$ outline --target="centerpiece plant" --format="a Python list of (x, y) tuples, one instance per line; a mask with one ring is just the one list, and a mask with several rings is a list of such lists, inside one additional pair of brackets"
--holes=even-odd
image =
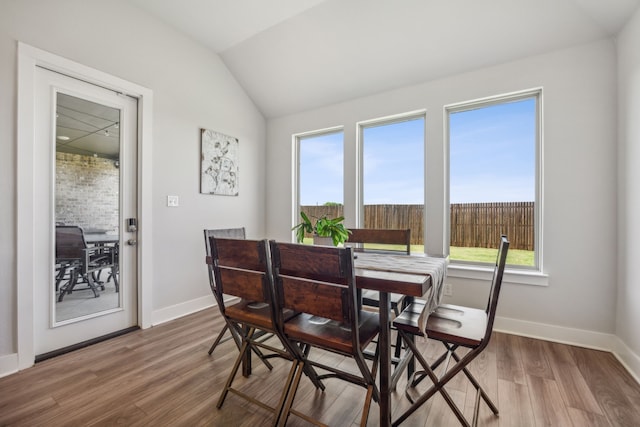
[(343, 225), (344, 217), (342, 216), (331, 219), (325, 215), (315, 219), (314, 223), (304, 212), (300, 212), (302, 219), (302, 221), (291, 229), (296, 231), (296, 239), (298, 243), (302, 243), (306, 233), (313, 234), (314, 236), (331, 238), (334, 246), (338, 246), (339, 244), (343, 243), (348, 239), (350, 231)]

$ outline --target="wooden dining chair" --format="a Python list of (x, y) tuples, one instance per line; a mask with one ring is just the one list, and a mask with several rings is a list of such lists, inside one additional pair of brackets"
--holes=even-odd
[[(264, 240), (219, 239), (209, 235), (208, 245), (211, 255), (207, 257), (210, 273), (213, 277), (212, 286), (226, 322), (234, 336), (239, 337), (241, 342), (240, 350), (217, 403), (217, 409), (221, 408), (229, 392), (233, 393), (271, 412), (274, 416), (274, 424), (280, 414), (293, 379), (298, 367), (298, 361), (290, 349), (286, 340), (280, 338), (278, 343), (255, 339), (256, 330), (268, 331), (277, 335), (274, 322), (273, 291), (273, 277), (271, 271), (268, 242)], [(270, 351), (262, 358), (281, 357), (292, 361), (288, 377), (282, 387), (278, 403), (273, 407), (232, 386), (241, 364), (250, 354), (250, 349), (262, 348)], [(240, 298), (239, 302), (227, 304), (223, 298), (223, 294)], [(282, 316), (287, 319), (295, 314), (290, 311)]]
[[(372, 399), (378, 401), (378, 391), (375, 381), (378, 364), (377, 344), (374, 359), (369, 368), (363, 352), (380, 331), (378, 314), (359, 310), (353, 265), (353, 249), (283, 243), (270, 241), (274, 277), (277, 324), (285, 338), (290, 340), (292, 348), (296, 351), (300, 366), (280, 418), (278, 425), (285, 425), (290, 413), (316, 425), (324, 425), (318, 421), (294, 409), (293, 405), (303, 366), (309, 365), (320, 370), (318, 378), (322, 379), (335, 377), (366, 388), (366, 393), (361, 422), (362, 427), (366, 424)], [(309, 357), (310, 348), (319, 348), (351, 358), (355, 361), (360, 375), (324, 363)], [(301, 313), (287, 319), (284, 315), (288, 310)]]
[(344, 246), (352, 246), (356, 252), (363, 251), (380, 253), (403, 254), (410, 255), (411, 229), (377, 229), (355, 228), (350, 228), (349, 236)]
[[(233, 339), (238, 349), (242, 347), (242, 340), (241, 336), (235, 333), (235, 329), (230, 327), (230, 323), (224, 315), (223, 310), (225, 299), (229, 296), (218, 293), (215, 278), (214, 270), (210, 264), (208, 270), (210, 287), (216, 300), (217, 306), (225, 321), (223, 328), (218, 334), (208, 352), (210, 356), (220, 343)], [(208, 264), (212, 256), (210, 241), (211, 237), (219, 238), (238, 239), (245, 239), (245, 230), (242, 226), (241, 228), (217, 229), (204, 230), (205, 244), (205, 251)], [(259, 347), (250, 345), (251, 351), (253, 351), (259, 359), (270, 371), (273, 367)], [(253, 336), (253, 340), (268, 340), (272, 335), (270, 331), (256, 330)], [(243, 365), (245, 369), (245, 374), (249, 375), (251, 358), (247, 358)], [(224, 338), (224, 334), (229, 333), (228, 337)]]
[[(509, 242), (506, 236), (501, 236), (487, 305), (485, 309), (446, 304), (439, 305), (436, 310), (428, 315), (424, 324), (425, 315), (421, 316), (425, 306), (424, 301), (417, 300), (407, 307), (393, 323), (403, 337), (407, 338), (406, 342), (423, 369), (414, 373), (413, 378), (408, 382), (406, 394), (413, 404), (393, 422), (393, 426), (397, 426), (405, 420), (417, 409), (431, 398), (437, 391), (441, 394), (463, 426), (477, 425), (480, 399), (484, 400), (494, 414), (498, 416), (498, 409), (469, 370), (468, 366), (487, 346), (491, 337), (509, 246)], [(464, 373), (476, 390), (475, 404), (472, 422), (468, 422), (447, 391), (444, 386), (460, 372)], [(433, 364), (428, 363), (410, 338), (410, 336), (424, 336), (442, 342), (446, 350)], [(416, 387), (421, 380), (428, 377), (434, 383), (414, 401), (409, 393), (409, 388)], [(469, 350), (463, 357), (455, 352), (461, 347)], [(444, 370), (438, 377), (434, 371), (444, 363)], [(452, 357), (454, 365), (448, 368)]]
[[(410, 255), (411, 249), (411, 229), (381, 229), (349, 228), (350, 234), (344, 246), (353, 247), (356, 252), (364, 252), (388, 254), (401, 255)], [(380, 304), (379, 297), (379, 292), (374, 290), (362, 290), (362, 306), (378, 308)], [(391, 293), (389, 297), (391, 308), (395, 316), (399, 315), (405, 300), (404, 294)], [(393, 362), (398, 363), (402, 349), (402, 341), (399, 335), (396, 339)]]
[[(218, 238), (223, 238), (246, 239), (245, 227), (237, 227), (239, 228), (213, 229), (204, 230), (205, 240), (205, 245), (207, 256), (211, 256), (208, 246), (208, 238), (211, 236)], [(225, 338), (225, 334), (229, 331), (229, 326), (225, 323), (222, 330), (217, 335), (208, 352), (210, 356), (217, 346), (221, 343), (225, 342), (233, 337), (230, 335)], [(212, 279), (210, 275), (210, 283)]]

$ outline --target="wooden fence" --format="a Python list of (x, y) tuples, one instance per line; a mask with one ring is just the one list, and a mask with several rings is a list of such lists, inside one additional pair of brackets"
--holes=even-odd
[[(534, 250), (534, 202), (512, 202), (508, 203), (479, 203), (451, 204), (451, 236), (450, 245), (458, 247), (477, 247), (496, 248), (501, 234), (505, 234), (509, 237), (511, 249)], [(411, 243), (415, 245), (422, 245), (424, 233), (423, 225), (424, 205), (364, 205), (364, 228), (411, 229)], [(301, 209), (311, 217), (319, 217), (326, 215), (331, 218), (343, 215), (343, 206), (302, 206)]]

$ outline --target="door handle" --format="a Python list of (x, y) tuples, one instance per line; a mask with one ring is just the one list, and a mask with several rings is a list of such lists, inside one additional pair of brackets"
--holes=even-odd
[(137, 245), (137, 240), (135, 239), (129, 239), (128, 241), (127, 239), (127, 244), (131, 246), (133, 246)]

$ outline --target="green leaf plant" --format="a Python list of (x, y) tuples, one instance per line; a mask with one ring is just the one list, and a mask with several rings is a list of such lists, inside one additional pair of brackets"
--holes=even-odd
[(330, 237), (335, 247), (344, 242), (348, 239), (350, 231), (346, 229), (343, 223), (345, 217), (341, 216), (336, 218), (330, 219), (326, 215), (319, 218), (315, 218), (315, 224), (304, 212), (300, 212), (302, 219), (302, 221), (291, 229), (296, 231), (296, 239), (298, 243), (302, 243), (306, 233), (317, 235), (319, 237)]

